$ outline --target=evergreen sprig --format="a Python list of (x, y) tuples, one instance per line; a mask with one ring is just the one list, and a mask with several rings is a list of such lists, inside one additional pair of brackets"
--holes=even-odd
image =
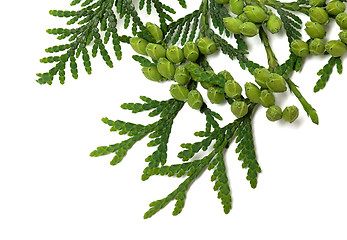
[[(88, 75), (92, 73), (91, 63), (90, 59), (99, 53), (107, 65), (112, 68), (114, 64), (108, 51), (105, 46), (111, 39), (117, 60), (121, 60), (122, 56), (121, 43), (129, 43), (130, 37), (125, 35), (119, 37), (117, 29), (119, 19), (124, 19), (123, 29), (127, 29), (132, 21), (132, 33), (153, 42), (154, 40), (139, 17), (132, 0), (106, 0), (90, 1), (88, 0), (83, 2), (79, 1), (72, 1), (71, 5), (81, 4), (81, 9), (77, 11), (51, 10), (50, 15), (69, 19), (66, 25), (72, 25), (77, 24), (76, 28), (58, 28), (48, 29), (46, 33), (57, 35), (58, 40), (68, 39), (69, 43), (53, 46), (46, 49), (46, 53), (63, 53), (59, 55), (45, 57), (40, 60), (43, 63), (55, 63), (54, 67), (47, 72), (36, 74), (40, 78), (36, 81), (42, 84), (47, 84), (51, 85), (55, 76), (59, 75), (60, 84), (65, 84), (66, 74), (66, 67), (69, 62), (70, 71), (74, 79), (78, 79), (78, 68), (76, 59), (82, 56), (83, 64)], [(167, 13), (175, 13), (175, 10), (158, 0), (151, 0), (146, 2), (151, 6), (152, 2), (160, 17), (161, 27), (165, 29), (167, 27), (166, 20), (172, 21), (174, 19)], [(91, 53), (86, 48), (92, 43)], [(185, 1), (179, 1), (182, 6), (185, 6)], [(148, 6), (148, 13), (152, 12)], [(112, 6), (116, 7), (115, 11)]]
[(91, 153), (90, 156), (95, 157), (107, 155), (115, 152), (115, 155), (111, 162), (111, 165), (115, 165), (121, 162), (130, 148), (137, 142), (141, 140), (148, 135), (152, 139), (148, 144), (149, 147), (158, 146), (156, 151), (148, 157), (146, 159), (150, 168), (159, 166), (159, 164), (165, 164), (166, 158), (167, 145), (173, 122), (173, 120), (181, 109), (184, 103), (173, 99), (162, 101), (153, 100), (147, 97), (140, 97), (146, 103), (126, 103), (121, 105), (122, 109), (130, 110), (134, 113), (146, 111), (150, 111), (148, 115), (152, 117), (160, 115), (160, 119), (152, 124), (145, 125), (126, 122), (120, 120), (114, 121), (104, 118), (101, 120), (106, 124), (111, 126), (111, 131), (119, 131), (119, 134), (123, 135), (125, 134), (129, 136), (129, 138), (121, 142), (107, 146), (101, 146)]
[(167, 28), (167, 33), (163, 41), (167, 44), (171, 43), (172, 45), (177, 43), (180, 40), (181, 45), (183, 45), (188, 41), (194, 41), (197, 32), (199, 20), (199, 18), (202, 13), (201, 7), (200, 9), (196, 10), (189, 14), (169, 24)]
[(219, 4), (214, 1), (215, 0), (210, 0), (210, 14), (212, 22), (214, 27), (219, 30), (219, 33), (221, 36), (224, 32), (228, 38), (229, 37), (231, 36), (230, 32), (226, 29), (224, 24), (223, 22), (223, 18), (230, 17), (230, 15), (228, 12), (227, 8), (224, 7), (223, 4)]
[(340, 74), (342, 74), (342, 69), (343, 71), (341, 58), (337, 57), (331, 57), (328, 61), (326, 65), (316, 73), (318, 74), (316, 75), (320, 76), (319, 80), (317, 81), (315, 86), (314, 87), (314, 92), (317, 92), (323, 89), (326, 85), (329, 80), (335, 66), (336, 64), (337, 72)]
[[(250, 113), (242, 119), (238, 119), (222, 128), (219, 125), (212, 116), (216, 114), (206, 107), (203, 111), (207, 117), (207, 122), (205, 131), (197, 132), (196, 136), (205, 137), (202, 141), (191, 143), (187, 143), (180, 145), (185, 149), (177, 154), (185, 163), (159, 167), (150, 169), (144, 172), (149, 176), (158, 175), (173, 177), (187, 177), (177, 188), (166, 197), (160, 200), (156, 200), (150, 204), (150, 209), (145, 213), (144, 218), (148, 218), (152, 216), (172, 201), (176, 200), (173, 216), (179, 214), (183, 209), (187, 191), (191, 185), (206, 169), (214, 171), (210, 179), (215, 182), (213, 190), (218, 191), (217, 197), (220, 199), (226, 214), (231, 210), (231, 203), (232, 203), (226, 170), (224, 160), (225, 151), (234, 137), (237, 137), (238, 147), (235, 151), (240, 152), (239, 159), (243, 161), (243, 168), (249, 168), (247, 178), (251, 183), (251, 187), (255, 188), (257, 184), (257, 175), (261, 171), (255, 156), (250, 117), (253, 107), (251, 107)], [(202, 158), (194, 160), (193, 159), (199, 151), (207, 151), (211, 145), (213, 149)], [(213, 132), (210, 127), (213, 124)]]
[(289, 44), (296, 39), (300, 39), (302, 36), (300, 32), (301, 28), (302, 21), (299, 17), (294, 14), (279, 7), (275, 7), (275, 8), (279, 15), (283, 23), (285, 29)]

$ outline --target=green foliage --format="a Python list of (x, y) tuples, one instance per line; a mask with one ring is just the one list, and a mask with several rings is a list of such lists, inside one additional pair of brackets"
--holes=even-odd
[(300, 33), (302, 21), (299, 17), (294, 14), (279, 7), (275, 7), (275, 8), (280, 16), (281, 19), (283, 23), (284, 27), (286, 31), (286, 36), (287, 34), (289, 44), (296, 39), (300, 39), (302, 35)]
[(139, 62), (142, 67), (147, 67), (156, 66), (156, 63), (152, 63), (151, 61), (146, 58), (142, 56), (137, 55), (133, 55), (132, 57), (135, 61)]
[(210, 14), (212, 22), (214, 27), (219, 30), (219, 33), (221, 36), (224, 32), (228, 38), (231, 34), (225, 27), (223, 22), (223, 18), (230, 17), (230, 15), (228, 12), (227, 8), (226, 8), (221, 4), (216, 3), (214, 0), (210, 0)]
[(107, 155), (115, 152), (115, 155), (111, 162), (111, 165), (115, 165), (121, 162), (129, 149), (131, 149), (134, 144), (148, 135), (152, 140), (148, 144), (149, 147), (158, 146), (156, 151), (148, 157), (146, 159), (150, 168), (159, 166), (159, 164), (165, 164), (166, 160), (167, 145), (173, 122), (173, 120), (181, 109), (184, 103), (173, 99), (165, 101), (159, 101), (153, 100), (147, 97), (140, 97), (145, 103), (126, 103), (121, 106), (123, 109), (130, 110), (135, 113), (151, 110), (148, 115), (152, 117), (160, 115), (160, 119), (152, 124), (145, 125), (126, 122), (120, 120), (114, 121), (104, 118), (101, 120), (106, 124), (111, 126), (111, 131), (118, 131), (122, 135), (126, 134), (130, 137), (128, 139), (118, 143), (107, 146), (101, 146), (91, 153), (90, 156), (95, 157)]
[(215, 75), (210, 72), (204, 71), (202, 68), (195, 64), (191, 62), (189, 62), (186, 66), (186, 68), (193, 77), (194, 81), (200, 82), (204, 82), (211, 83), (218, 86), (222, 88), (221, 90), (223, 90), (226, 81), (223, 77), (219, 75)]
[(236, 132), (237, 137), (236, 141), (238, 144), (237, 149), (236, 147), (236, 152), (239, 153), (239, 160), (243, 161), (242, 166), (244, 168), (248, 168), (247, 176), (247, 180), (249, 180), (252, 188), (255, 188), (257, 185), (257, 177), (261, 170), (258, 163), (256, 159), (256, 154), (255, 152), (252, 131), (251, 121), (249, 118), (245, 118), (241, 123)]
[(196, 34), (198, 28), (199, 18), (202, 12), (200, 7), (199, 11), (198, 9), (189, 14), (175, 21), (168, 25), (167, 29), (167, 33), (163, 41), (167, 44), (171, 42), (172, 45), (177, 43), (180, 39), (180, 42), (182, 46), (188, 41), (194, 41)]
[[(173, 177), (187, 177), (177, 188), (166, 197), (160, 200), (155, 201), (150, 204), (150, 209), (145, 213), (144, 218), (149, 218), (162, 209), (173, 200), (177, 201), (172, 215), (178, 215), (183, 209), (187, 191), (190, 186), (206, 169), (213, 170), (211, 181), (215, 181), (214, 190), (218, 192), (217, 197), (220, 199), (226, 214), (231, 210), (231, 201), (230, 189), (224, 161), (224, 150), (229, 147), (231, 141), (236, 135), (239, 142), (237, 151), (240, 151), (240, 160), (243, 160), (243, 167), (249, 168), (247, 178), (251, 182), (251, 186), (255, 189), (257, 182), (257, 175), (261, 170), (255, 158), (254, 144), (253, 141), (250, 116), (251, 112), (243, 118), (238, 119), (222, 128), (221, 128), (214, 118), (220, 116), (206, 107), (202, 111), (206, 116), (206, 130), (195, 133), (196, 136), (204, 137), (203, 141), (192, 143), (186, 143), (181, 145), (185, 150), (178, 153), (178, 157), (185, 161), (184, 163), (165, 166), (149, 169), (145, 169), (144, 174), (148, 177), (154, 175), (159, 175)], [(201, 159), (192, 160), (199, 151), (207, 151), (211, 145), (213, 149)], [(210, 130), (213, 125), (213, 131)]]
[(341, 58), (339, 58), (331, 57), (328, 61), (328, 62), (323, 68), (318, 71), (317, 75), (321, 76), (320, 77), (315, 86), (314, 87), (314, 92), (317, 92), (323, 89), (326, 85), (329, 80), (331, 75), (333, 71), (334, 66), (336, 65), (338, 73), (341, 74), (342, 72), (342, 63)]
[(293, 53), (291, 53), (288, 59), (281, 65), (277, 67), (276, 72), (277, 73), (281, 75), (285, 75), (283, 74), (289, 75), (293, 70), (298, 72), (300, 69), (302, 65), (302, 58), (297, 56)]
[[(54, 78), (57, 74), (62, 85), (65, 81), (67, 66), (73, 78), (77, 79), (79, 74), (78, 57), (82, 58), (84, 68), (88, 74), (92, 74), (91, 58), (99, 54), (109, 67), (113, 67), (112, 55), (105, 46), (111, 41), (115, 56), (119, 61), (122, 57), (121, 43), (129, 43), (131, 36), (118, 35), (118, 28), (131, 29), (132, 35), (145, 39), (151, 43), (161, 44), (165, 48), (178, 42), (182, 45), (197, 38), (206, 37), (214, 41), (213, 46), (217, 47), (232, 60), (237, 60), (241, 68), (253, 74), (255, 69), (264, 67), (248, 59), (248, 47), (243, 35), (234, 34), (237, 46), (231, 44), (222, 36), (231, 37), (231, 33), (224, 27), (223, 18), (230, 17), (228, 10), (223, 4), (219, 4), (214, 0), (203, 0), (200, 8), (174, 21), (171, 15), (176, 11), (161, 0), (138, 0), (138, 10), (145, 10), (148, 15), (156, 11), (164, 37), (163, 41), (156, 42), (141, 20), (133, 0), (72, 0), (71, 5), (80, 5), (80, 10), (73, 11), (51, 10), (50, 15), (68, 19), (67, 24), (72, 28), (58, 28), (48, 29), (47, 33), (54, 35), (60, 40), (66, 39), (67, 42), (46, 48), (46, 52), (52, 55), (41, 58), (40, 62), (55, 65), (48, 72), (37, 74), (39, 84), (52, 84)], [(218, 121), (223, 119), (219, 114), (210, 110), (204, 102), (199, 111), (205, 115), (206, 122), (204, 130), (193, 133), (199, 138), (196, 142), (180, 144), (183, 149), (177, 155), (183, 162), (179, 164), (166, 165), (168, 144), (174, 120), (185, 102), (172, 99), (160, 101), (141, 96), (142, 103), (123, 103), (121, 109), (129, 110), (133, 113), (148, 112), (149, 117), (158, 117), (157, 121), (147, 125), (119, 120), (114, 121), (104, 117), (102, 121), (110, 127), (110, 131), (127, 136), (126, 140), (110, 145), (98, 147), (89, 155), (95, 157), (114, 154), (111, 165), (115, 165), (121, 162), (131, 148), (145, 137), (149, 138), (148, 147), (153, 147), (154, 151), (144, 159), (148, 164), (143, 171), (142, 180), (144, 181), (155, 175), (184, 178), (183, 182), (174, 190), (164, 198), (151, 203), (149, 209), (143, 217), (148, 219), (172, 201), (176, 201), (173, 215), (178, 215), (183, 209), (188, 190), (194, 181), (207, 169), (212, 172), (211, 180), (226, 214), (231, 210), (232, 202), (225, 164), (225, 152), (235, 138), (237, 157), (242, 163), (242, 167), (247, 169), (247, 178), (252, 188), (257, 187), (258, 175), (261, 171), (256, 155), (253, 137), (251, 120), (256, 104), (247, 99), (241, 98), (248, 110), (236, 120), (221, 127)], [(260, 27), (259, 35), (267, 53), (269, 70), (283, 76), (290, 90), (298, 99), (313, 122), (318, 124), (318, 117), (316, 111), (306, 100), (288, 76), (294, 71), (299, 71), (304, 60), (291, 52), (290, 56), (283, 64), (279, 64), (271, 48), (266, 32)], [(285, 3), (274, 0), (261, 3), (276, 10), (282, 20), (289, 43), (301, 37), (301, 19), (290, 11), (297, 11), (308, 15), (308, 0)], [(196, 90), (198, 82), (215, 87), (219, 93), (224, 94), (224, 87), (226, 80), (221, 74), (215, 74), (206, 57), (201, 53), (196, 63), (182, 62), (193, 80), (184, 87), (186, 91)], [(342, 73), (342, 59), (332, 57), (326, 65), (317, 73), (321, 76), (315, 87), (315, 92), (325, 87), (335, 65), (338, 72)], [(133, 55), (133, 59), (143, 67), (157, 66), (157, 62), (149, 59), (145, 56)], [(178, 0), (179, 4), (185, 8), (186, 0)], [(227, 103), (231, 105), (234, 100), (226, 96)]]

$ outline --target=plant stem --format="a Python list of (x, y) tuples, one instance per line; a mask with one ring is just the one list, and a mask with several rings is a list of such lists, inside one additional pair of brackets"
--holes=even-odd
[(309, 7), (303, 7), (299, 5), (302, 3), (298, 2), (282, 2), (275, 0), (246, 0), (246, 2), (250, 2), (262, 4), (267, 5), (274, 8), (281, 8), (286, 9), (291, 11), (295, 11), (303, 13), (307, 15), (309, 14)]
[[(298, 88), (290, 79), (287, 74), (283, 74), (282, 76), (283, 76), (291, 91), (297, 98), (303, 107), (304, 109), (310, 117), (313, 123), (317, 124), (319, 123), (318, 116), (315, 109), (312, 107), (302, 95), (298, 89)], [(275, 72), (277, 67), (279, 66), (278, 61), (275, 56), (274, 52), (273, 52), (266, 33), (263, 28), (260, 28), (260, 32), (259, 32), (262, 43), (263, 42), (267, 55), (269, 66), (270, 73), (271, 72)]]
[(208, 0), (202, 0), (202, 5), (201, 3), (202, 10), (202, 14), (201, 16), (199, 30), (200, 30), (199, 37), (202, 37), (206, 35), (206, 32), (208, 28), (209, 30), (209, 25), (208, 8)]
[(278, 61), (270, 45), (268, 37), (266, 33), (263, 28), (264, 27), (260, 27), (259, 33), (260, 37), (261, 40), (264, 45), (266, 52), (269, 66), (269, 70), (270, 72), (274, 72), (278, 66), (279, 66)]

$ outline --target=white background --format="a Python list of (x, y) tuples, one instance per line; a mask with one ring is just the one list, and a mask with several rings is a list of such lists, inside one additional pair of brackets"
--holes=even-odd
[[(49, 9), (71, 9), (68, 1), (6, 1), (1, 4), (1, 26), (0, 137), (0, 239), (7, 240), (33, 239), (38, 240), (138, 239), (217, 238), (282, 240), (293, 239), (347, 239), (347, 203), (346, 111), (346, 73), (339, 75), (335, 72), (324, 90), (316, 94), (312, 91), (317, 78), (316, 72), (326, 63), (328, 57), (307, 57), (303, 72), (293, 74), (292, 78), (304, 96), (316, 109), (320, 118), (319, 127), (310, 122), (296, 98), (288, 92), (277, 96), (277, 103), (282, 107), (295, 104), (299, 107), (301, 115), (295, 123), (270, 122), (265, 118), (265, 108), (259, 108), (254, 115), (253, 126), (257, 156), (263, 172), (259, 177), (258, 187), (253, 191), (246, 179), (246, 173), (234, 152), (235, 144), (231, 145), (226, 157), (230, 185), (232, 190), (233, 210), (226, 216), (210, 180), (211, 172), (207, 171), (194, 183), (188, 192), (185, 207), (179, 216), (172, 217), (173, 203), (146, 221), (142, 218), (151, 201), (163, 198), (178, 186), (182, 179), (154, 176), (144, 183), (140, 178), (146, 164), (143, 160), (155, 150), (146, 146), (148, 139), (135, 145), (123, 161), (117, 167), (108, 165), (113, 156), (90, 158), (88, 154), (98, 146), (113, 144), (126, 138), (110, 131), (101, 121), (102, 117), (145, 123), (156, 121), (142, 113), (135, 115), (118, 107), (124, 102), (136, 102), (141, 94), (156, 99), (168, 99), (170, 83), (158, 84), (147, 80), (142, 76), (139, 65), (130, 58), (133, 52), (128, 46), (123, 45), (123, 61), (117, 62), (111, 53), (116, 67), (109, 69), (99, 56), (92, 60), (93, 74), (88, 77), (79, 61), (79, 80), (73, 80), (68, 71), (66, 84), (61, 86), (56, 79), (52, 86), (42, 86), (35, 82), (37, 72), (45, 72), (52, 66), (39, 63), (39, 59), (47, 55), (43, 49), (59, 43), (54, 37), (45, 33), (45, 29), (64, 26), (65, 20), (48, 16)], [(168, 164), (180, 163), (176, 156), (180, 149), (179, 144), (196, 140), (192, 135), (194, 131), (203, 130), (204, 120), (202, 115), (186, 106), (175, 121), (169, 146)], [(209, 58), (216, 72), (228, 69), (241, 84), (254, 79), (247, 72), (241, 70), (236, 61), (231, 61), (220, 53)], [(284, 33), (270, 37), (274, 50), (281, 64), (288, 56), (288, 46)], [(251, 47), (249, 58), (266, 66), (265, 52), (257, 37), (247, 41)], [(226, 123), (234, 120), (228, 105), (211, 106), (222, 115)], [(199, 1), (188, 1), (188, 10), (181, 10), (175, 0), (172, 4), (178, 11), (177, 17), (196, 9)], [(331, 23), (332, 32), (329, 37), (337, 38), (336, 27)], [(144, 21), (157, 19), (143, 17)]]

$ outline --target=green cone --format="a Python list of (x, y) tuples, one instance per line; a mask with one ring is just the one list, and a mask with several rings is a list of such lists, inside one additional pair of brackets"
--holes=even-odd
[(148, 43), (146, 47), (146, 53), (154, 60), (158, 60), (158, 59), (166, 56), (166, 52), (165, 48), (161, 45), (160, 44)]
[(159, 82), (160, 81), (164, 80), (162, 76), (158, 71), (156, 67), (146, 67), (142, 68), (142, 71), (145, 77), (150, 80), (153, 81)]
[(309, 50), (310, 54), (317, 55), (318, 55), (322, 54), (325, 50), (325, 44), (323, 40), (321, 39), (316, 38), (311, 41), (310, 40), (309, 46)]
[(268, 90), (264, 89), (266, 90), (262, 90), (260, 94), (259, 100), (262, 105), (263, 106), (267, 108), (275, 104), (275, 97), (273, 93)]
[(231, 72), (226, 71), (228, 70), (223, 70), (225, 71), (222, 71), (217, 74), (218, 76), (222, 76), (226, 81), (230, 80), (234, 80), (234, 79), (230, 73)]
[(326, 6), (326, 8), (327, 12), (331, 15), (338, 15), (340, 13), (344, 12), (346, 9), (346, 7), (344, 3), (340, 1), (336, 0), (329, 2)]
[(328, 42), (327, 42), (325, 46), (326, 51), (331, 55), (334, 57), (340, 57), (345, 54), (345, 53), (347, 50), (346, 46), (342, 41), (338, 40), (332, 40)]
[(241, 98), (242, 88), (235, 80), (229, 80), (225, 83), (224, 90), (225, 92), (228, 97), (235, 99)]
[(161, 29), (155, 24), (148, 22), (146, 24), (146, 28), (150, 33), (154, 39), (155, 39), (157, 43), (161, 42), (163, 39), (163, 33)]
[(183, 52), (184, 50), (184, 57), (188, 60), (192, 62), (194, 62), (198, 59), (199, 55), (199, 50), (195, 43), (193, 42), (187, 42), (184, 47)]
[(326, 1), (327, 0), (309, 0), (309, 5), (313, 7), (321, 7), (325, 5)]
[(236, 18), (228, 17), (227, 18), (223, 18), (224, 25), (227, 29), (229, 31), (232, 33), (236, 34), (240, 34), (240, 27), (243, 23), (240, 19)]
[(287, 122), (291, 123), (295, 121), (298, 117), (299, 115), (299, 111), (297, 107), (295, 106), (288, 106), (290, 107), (286, 107), (283, 111), (283, 116), (282, 114), (283, 120), (285, 120)]
[(185, 85), (188, 83), (191, 77), (188, 71), (185, 67), (186, 66), (178, 66), (176, 69), (174, 76), (174, 79), (178, 84)]
[(281, 30), (283, 23), (281, 19), (277, 16), (275, 14), (271, 14), (268, 20), (265, 25), (268, 30), (273, 34), (277, 33)]
[(281, 119), (282, 117), (282, 111), (280, 107), (276, 105), (272, 105), (274, 106), (271, 106), (267, 109), (266, 114), (267, 119), (271, 121), (277, 121)]
[(164, 77), (168, 79), (172, 79), (174, 78), (175, 70), (176, 70), (174, 64), (167, 59), (165, 58), (160, 58), (158, 61), (157, 68), (159, 73)]
[(206, 37), (204, 37), (197, 40), (197, 45), (200, 52), (205, 55), (209, 55), (215, 53), (217, 50), (217, 46), (215, 42), (211, 39)]
[(147, 55), (146, 48), (146, 47), (148, 43), (145, 39), (140, 38), (136, 37), (132, 37), (130, 40), (130, 44), (134, 51), (142, 55)]
[(175, 99), (181, 101), (186, 101), (188, 97), (189, 91), (186, 87), (178, 84), (173, 84), (172, 86), (171, 84), (170, 90), (171, 96)]
[(176, 46), (169, 46), (166, 51), (166, 55), (167, 59), (171, 61), (172, 63), (177, 64), (181, 63), (184, 59), (184, 55), (182, 49)]
[(309, 53), (309, 48), (308, 43), (305, 42), (299, 39), (295, 39), (297, 40), (292, 41), (291, 45), (291, 49), (294, 54), (300, 57), (304, 57), (308, 55)]
[(193, 109), (198, 110), (202, 107), (203, 103), (203, 99), (199, 91), (197, 90), (191, 90), (188, 95), (188, 105)]
[(248, 37), (252, 37), (256, 36), (259, 32), (259, 28), (252, 22), (247, 22), (243, 23), (240, 27), (240, 30), (241, 34)]
[(251, 102), (255, 103), (259, 103), (259, 99), (261, 92), (259, 88), (254, 84), (249, 82), (248, 81), (245, 85), (245, 91), (246, 95), (249, 99)]
[(343, 30), (347, 29), (347, 13), (343, 12), (343, 13), (338, 14), (335, 19), (337, 24), (339, 25), (342, 30)]
[(234, 101), (231, 105), (231, 111), (237, 118), (241, 118), (245, 116), (248, 112), (248, 105), (243, 101)]
[(256, 5), (246, 5), (243, 10), (246, 15), (250, 20), (251, 21), (255, 23), (262, 23), (270, 17), (266, 14), (266, 13), (260, 6)]
[(344, 30), (340, 32), (339, 35), (340, 39), (343, 43), (347, 44), (347, 30)]
[(307, 22), (305, 25), (305, 30), (308, 35), (312, 38), (321, 38), (321, 39), (325, 37), (326, 36), (326, 32), (323, 26), (320, 24), (316, 22)]
[(274, 92), (285, 92), (287, 90), (286, 83), (285, 79), (280, 75), (275, 73), (271, 73), (269, 76), (269, 78), (266, 84), (269, 89)]
[(211, 103), (215, 104), (219, 104), (223, 102), (224, 102), (225, 99), (224, 94), (218, 92), (218, 88), (216, 87), (210, 87), (208, 90), (207, 95)]
[(244, 4), (243, 0), (230, 0), (229, 2), (230, 6), (229, 8), (231, 12), (237, 15), (239, 15), (243, 12)]
[(268, 81), (270, 75), (270, 71), (268, 69), (264, 68), (258, 68), (254, 70), (253, 74), (255, 78), (256, 83), (261, 87), (263, 88), (267, 88), (266, 82)]
[(329, 16), (326, 10), (322, 8), (318, 7), (311, 7), (309, 10), (309, 15), (312, 22), (316, 22), (321, 24), (325, 24), (329, 23)]

